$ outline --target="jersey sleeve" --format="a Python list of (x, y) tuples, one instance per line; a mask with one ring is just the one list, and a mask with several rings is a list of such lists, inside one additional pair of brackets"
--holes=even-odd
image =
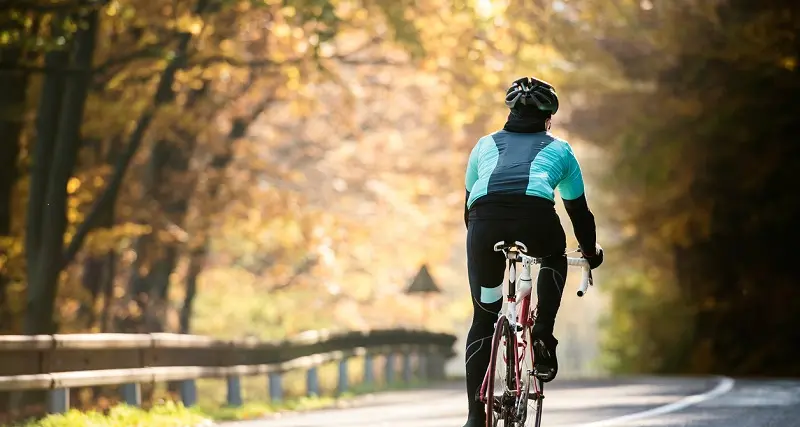
[(480, 147), (482, 140), (481, 138), (476, 144), (473, 148), (470, 154), (466, 169), (465, 178), (465, 188), (469, 193), (478, 178), (478, 160)]
[(585, 193), (583, 178), (580, 166), (570, 146), (566, 145), (564, 177), (557, 187), (573, 226), (573, 231), (581, 247), (585, 253), (590, 253), (595, 248), (596, 242), (596, 226), (594, 216), (589, 208)]
[(566, 145), (566, 154), (564, 160), (564, 176), (561, 181), (556, 185), (562, 199), (567, 200), (574, 200), (584, 195), (584, 183), (580, 166), (578, 161), (569, 145), (565, 143)]

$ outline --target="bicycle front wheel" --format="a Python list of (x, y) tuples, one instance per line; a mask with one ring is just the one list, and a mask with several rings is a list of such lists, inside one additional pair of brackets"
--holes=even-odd
[(516, 354), (516, 339), (507, 318), (500, 317), (496, 325), (491, 347), (492, 351), (488, 368), (488, 375), (485, 392), (486, 413), (487, 427), (511, 427), (515, 426), (516, 415), (514, 410), (517, 397)]

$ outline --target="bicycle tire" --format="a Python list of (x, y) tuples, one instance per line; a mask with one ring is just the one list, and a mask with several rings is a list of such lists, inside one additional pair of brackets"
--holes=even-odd
[[(536, 401), (536, 410), (534, 420), (534, 424), (530, 427), (541, 427), (542, 416), (543, 410), (543, 396), (540, 396), (535, 399)], [(540, 379), (533, 379), (540, 383), (540, 386), (544, 386)], [(540, 389), (541, 390), (544, 388)]]
[[(544, 382), (534, 375), (530, 375), (526, 372), (527, 381), (533, 386), (528, 395), (528, 400), (534, 402), (535, 410), (533, 414), (526, 412), (525, 424), (529, 420), (533, 419), (533, 423), (527, 425), (530, 427), (541, 427), (543, 410), (544, 388)], [(535, 353), (533, 350), (533, 340), (532, 335), (537, 305), (531, 312), (531, 318), (534, 319), (533, 322), (525, 327), (525, 334), (528, 342), (531, 368), (533, 368), (535, 361)]]
[[(540, 379), (533, 375), (528, 375), (528, 381), (533, 382), (533, 391), (529, 393), (528, 400), (534, 402), (535, 407), (535, 411), (533, 414), (527, 413), (526, 422), (532, 418), (534, 423), (528, 425), (531, 427), (541, 427), (543, 410), (544, 388), (544, 382)], [(529, 327), (527, 332), (529, 341), (531, 346), (533, 345), (531, 333), (533, 327)], [(535, 362), (534, 357), (531, 357), (531, 366)]]
[[(503, 421), (503, 427), (513, 427), (515, 422), (514, 405), (515, 397), (507, 395), (509, 390), (516, 390), (516, 336), (512, 331), (508, 319), (504, 317), (500, 317), (497, 322), (492, 340), (491, 354), (488, 369), (488, 375), (484, 399), (486, 407), (486, 427), (495, 427), (497, 421)], [(505, 383), (503, 396), (496, 396), (494, 391), (495, 381), (495, 372), (498, 368), (498, 358), (503, 352), (507, 361), (505, 365), (506, 370), (501, 377)], [(501, 341), (505, 337), (505, 344)]]

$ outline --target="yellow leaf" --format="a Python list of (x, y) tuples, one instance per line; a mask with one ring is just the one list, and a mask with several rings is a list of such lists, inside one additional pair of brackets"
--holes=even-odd
[(135, 301), (130, 301), (127, 305), (128, 310), (131, 316), (136, 317), (137, 317), (141, 315), (141, 311)]
[(200, 33), (202, 29), (203, 25), (203, 21), (200, 17), (186, 14), (188, 15), (183, 15), (177, 19), (176, 23), (177, 29), (182, 32), (188, 32), (195, 35)]
[(295, 16), (296, 12), (295, 8), (291, 6), (287, 6), (281, 9), (281, 11), (283, 15), (290, 18)]
[(793, 57), (785, 57), (781, 62), (783, 67), (790, 71), (794, 71), (797, 65), (797, 59)]
[(74, 194), (80, 187), (81, 183), (79, 179), (75, 177), (71, 177), (67, 184), (67, 190), (68, 194)]

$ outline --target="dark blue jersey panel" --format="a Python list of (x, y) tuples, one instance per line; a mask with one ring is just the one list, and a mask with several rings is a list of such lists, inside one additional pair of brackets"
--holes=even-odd
[(498, 150), (498, 161), (489, 179), (488, 188), (488, 194), (526, 194), (530, 179), (531, 165), (537, 156), (552, 140), (548, 139), (534, 138), (527, 134), (510, 133), (505, 131), (501, 131), (492, 135)]

